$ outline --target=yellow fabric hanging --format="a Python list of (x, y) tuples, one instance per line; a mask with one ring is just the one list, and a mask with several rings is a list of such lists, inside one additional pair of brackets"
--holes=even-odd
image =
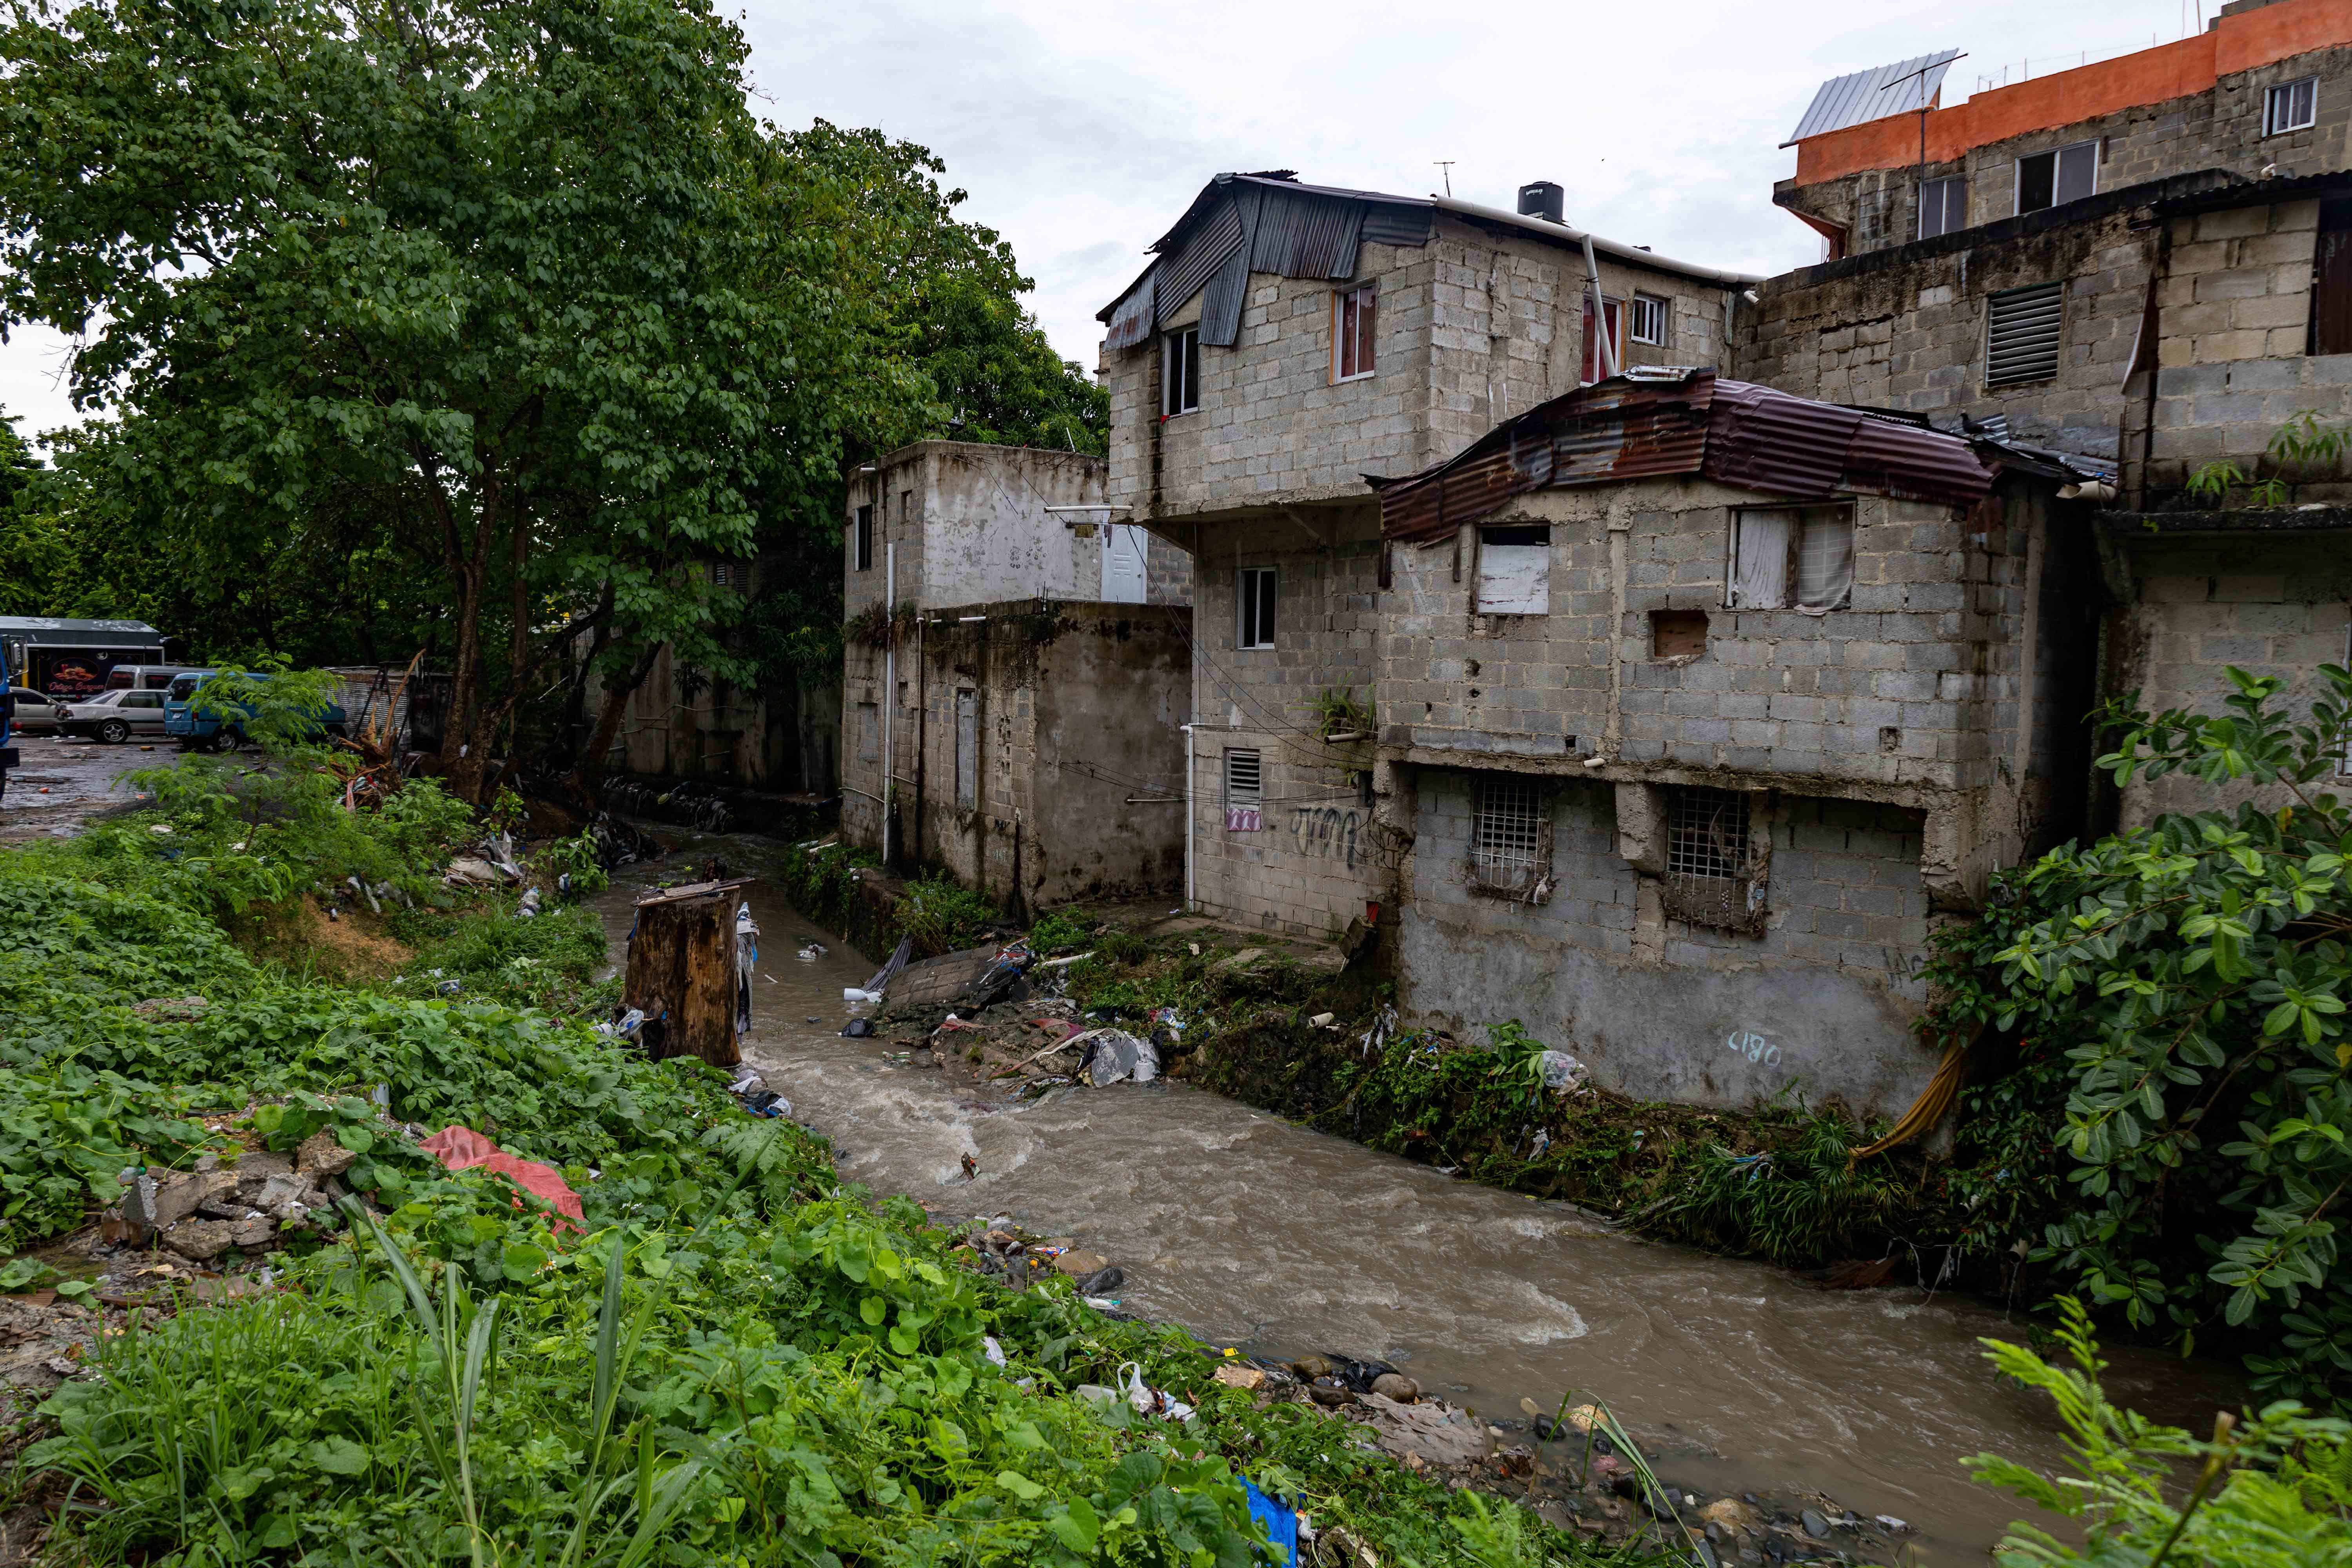
[(1965, 1078), (1968, 1054), (1983, 1029), (1981, 1025), (1974, 1035), (1952, 1044), (1927, 1086), (1885, 1136), (1851, 1153), (1849, 1167), (1863, 1158), (1876, 1155), (1930, 1131), (1951, 1108)]

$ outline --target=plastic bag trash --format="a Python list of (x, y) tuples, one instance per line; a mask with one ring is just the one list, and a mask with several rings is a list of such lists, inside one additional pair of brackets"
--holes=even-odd
[(877, 1005), (883, 999), (882, 992), (856, 987), (845, 987), (843, 994), (845, 1002), (867, 1005)]
[(599, 1022), (593, 1026), (594, 1032), (614, 1038), (634, 1039), (645, 1021), (645, 1015), (641, 1009), (629, 1008), (612, 1020)]
[(455, 979), (442, 981), (434, 988), (437, 994), (447, 996), (456, 995), (463, 991), (462, 982)]
[(522, 896), (517, 910), (518, 918), (535, 918), (541, 909), (541, 890), (535, 886), (527, 889)]
[(1143, 1382), (1139, 1363), (1129, 1361), (1119, 1368), (1121, 1392), (1129, 1406), (1140, 1414), (1156, 1415), (1168, 1420), (1191, 1421), (1194, 1414), (1193, 1407), (1163, 1392), (1151, 1389)]
[(762, 1089), (747, 1097), (745, 1102), (747, 1110), (753, 1115), (765, 1118), (777, 1119), (790, 1117), (792, 1110), (791, 1102), (774, 1091)]
[(862, 988), (877, 1003), (890, 982), (907, 964), (911, 952), (912, 937), (903, 937), (891, 957)]
[(1556, 1091), (1570, 1090), (1584, 1087), (1589, 1079), (1589, 1069), (1577, 1058), (1567, 1053), (1555, 1050), (1545, 1050), (1540, 1057), (1540, 1070), (1545, 1089)]
[(1096, 1088), (1130, 1079), (1146, 1084), (1157, 1077), (1160, 1064), (1153, 1044), (1118, 1028), (1097, 1028), (1071, 1037), (1064, 1046), (1081, 1048), (1081, 1077)]
[(983, 1336), (983, 1349), (988, 1360), (993, 1364), (1001, 1368), (1008, 1366), (1008, 1361), (999, 1342), (993, 1336)]
[(754, 1070), (747, 1068), (729, 1086), (729, 1092), (740, 1098), (764, 1087), (764, 1079)]
[(825, 954), (828, 950), (823, 944), (811, 942), (798, 950), (797, 954), (798, 959), (803, 962), (814, 963)]
[(845, 1037), (864, 1038), (872, 1037), (875, 1032), (872, 1021), (863, 1018), (854, 1018), (840, 1031)]

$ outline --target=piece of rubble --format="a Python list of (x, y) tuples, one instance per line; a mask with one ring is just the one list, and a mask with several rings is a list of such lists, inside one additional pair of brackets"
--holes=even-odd
[(313, 1183), (345, 1173), (357, 1160), (358, 1154), (340, 1144), (331, 1130), (322, 1129), (305, 1140), (295, 1152), (295, 1168)]
[(1459, 1408), (1436, 1400), (1406, 1405), (1376, 1392), (1360, 1396), (1349, 1415), (1371, 1426), (1381, 1447), (1397, 1457), (1417, 1456), (1427, 1463), (1453, 1467), (1484, 1459), (1493, 1443), (1482, 1424)]
[(139, 1241), (189, 1217), (205, 1203), (235, 1192), (238, 1179), (236, 1171), (220, 1170), (184, 1173), (149, 1171), (138, 1173), (126, 1186), (121, 1206), (122, 1218), (131, 1226), (131, 1240)]
[(159, 1232), (163, 1246), (182, 1257), (195, 1261), (209, 1261), (235, 1245), (240, 1222), (222, 1220), (184, 1218)]
[(1054, 1258), (1054, 1268), (1059, 1272), (1073, 1279), (1085, 1279), (1101, 1272), (1109, 1267), (1108, 1260), (1097, 1254), (1075, 1249), (1062, 1253)]
[(1213, 1374), (1213, 1381), (1223, 1385), (1245, 1391), (1255, 1391), (1264, 1387), (1267, 1381), (1266, 1373), (1258, 1367), (1226, 1363), (1216, 1368)]

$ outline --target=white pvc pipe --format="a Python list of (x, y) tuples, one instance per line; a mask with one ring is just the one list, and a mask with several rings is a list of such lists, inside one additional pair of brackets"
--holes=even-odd
[(1186, 826), (1185, 847), (1185, 909), (1187, 913), (1197, 912), (1196, 879), (1194, 858), (1195, 821), (1194, 787), (1196, 759), (1193, 753), (1193, 724), (1188, 723), (1180, 727), (1184, 739)]

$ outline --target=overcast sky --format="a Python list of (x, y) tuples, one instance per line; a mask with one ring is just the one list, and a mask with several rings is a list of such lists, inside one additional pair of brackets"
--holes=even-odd
[[(947, 162), (949, 182), (971, 193), (963, 214), (1001, 231), (1037, 284), (1032, 305), (1059, 352), (1093, 368), (1100, 331), (1093, 314), (1141, 268), (1144, 252), (1214, 172), (1290, 167), (1309, 182), (1420, 195), (1439, 189), (1447, 159), (1454, 195), (1509, 208), (1518, 184), (1547, 177), (1563, 184), (1570, 224), (1685, 259), (1769, 274), (1819, 259), (1820, 241), (1769, 202), (1772, 182), (1793, 172), (1795, 153), (1778, 149), (1823, 79), (1944, 47), (1969, 50), (1946, 80), (1945, 103), (1966, 98), (1982, 73), (2036, 74), (2179, 37), (2219, 0), (1986, 0), (1982, 3), (1660, 0), (1615, 5), (1396, 4), (1390, 0), (1198, 0), (1190, 5), (1087, 5), (1070, 0), (873, 0), (820, 6), (764, 2), (742, 12), (761, 115), (790, 128), (820, 117), (923, 143)], [(67, 345), (45, 330), (18, 329), (0, 353), (0, 405), (28, 435), (73, 419), (59, 377)]]

